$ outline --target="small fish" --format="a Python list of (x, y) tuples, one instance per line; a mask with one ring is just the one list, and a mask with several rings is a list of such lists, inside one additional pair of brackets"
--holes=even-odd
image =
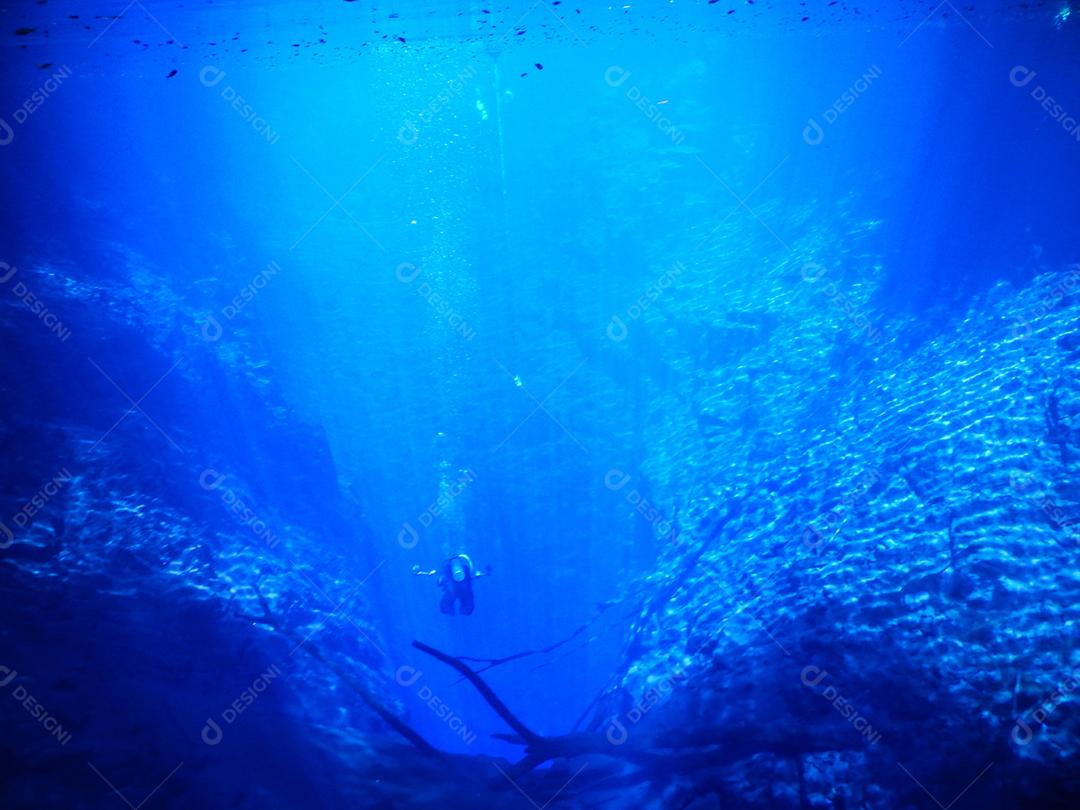
[(540, 63), (534, 63), (534, 65), (537, 69), (542, 71), (544, 68), (542, 64)]
[(14, 33), (18, 36), (25, 36), (32, 33), (37, 30), (32, 27), (21, 27), (16, 29)]
[(167, 79), (173, 77), (178, 74), (178, 70), (176, 69), (172, 69), (166, 76)]

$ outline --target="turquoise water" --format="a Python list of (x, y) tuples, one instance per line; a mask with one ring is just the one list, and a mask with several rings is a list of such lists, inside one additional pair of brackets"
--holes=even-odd
[[(8, 196), (0, 268), (4, 346), (0, 570), (10, 616), (0, 632), (2, 794), (11, 806), (210, 806), (868, 808), (1069, 806), (1077, 791), (1075, 516), (1077, 505), (1076, 189), (1080, 180), (1080, 74), (1076, 20), (1068, 4), (666, 2), (614, 4), (119, 3), (116, 9), (53, 1), (4, 8), (0, 167)], [(472, 559), (473, 613), (440, 613), (440, 572), (460, 552)], [(512, 714), (509, 720), (456, 665), (474, 668)]]

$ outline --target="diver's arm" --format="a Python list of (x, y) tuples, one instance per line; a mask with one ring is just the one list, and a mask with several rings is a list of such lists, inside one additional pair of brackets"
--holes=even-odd
[(477, 578), (484, 576), (491, 576), (492, 572), (492, 567), (489, 563), (489, 565), (485, 566), (485, 569), (481, 571), (477, 571), (473, 576)]

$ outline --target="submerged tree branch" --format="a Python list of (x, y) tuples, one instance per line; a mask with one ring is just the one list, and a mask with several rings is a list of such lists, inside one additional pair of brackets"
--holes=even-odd
[(413, 646), (418, 649), (452, 667), (467, 678), (498, 715), (527, 743), (531, 745), (541, 741), (542, 737), (531, 730), (511, 712), (484, 681), (466, 664), (460, 659), (444, 653), (418, 641), (413, 641)]
[(478, 674), (505, 663), (534, 655), (550, 652), (569, 642), (586, 630), (591, 622), (580, 626), (569, 636), (547, 647), (539, 649), (522, 651), (502, 658), (495, 659), (460, 656), (455, 660), (487, 664), (474, 671)]
[(304, 649), (338, 676), (371, 709), (391, 728), (424, 753), (441, 756), (441, 752), (425, 740), (422, 736), (373, 697), (370, 692), (351, 675), (345, 668), (326, 656), (309, 639), (302, 639), (293, 631), (287, 628), (272, 611), (267, 600), (256, 583), (252, 587), (256, 594), (263, 612), (262, 617), (236, 613), (241, 617), (270, 627), (285, 636)]
[[(599, 620), (609, 608), (621, 604), (631, 597), (627, 596), (605, 602), (597, 603), (597, 610), (595, 615), (574, 630), (566, 637), (546, 647), (518, 652), (511, 655), (499, 658), (481, 658), (469, 656), (457, 656), (455, 660), (486, 664), (474, 670), (477, 675), (497, 666), (527, 657), (549, 653), (569, 643), (581, 635)], [(638, 612), (636, 608), (623, 618), (628, 618)], [(550, 662), (537, 665), (534, 669), (538, 669), (547, 666)]]

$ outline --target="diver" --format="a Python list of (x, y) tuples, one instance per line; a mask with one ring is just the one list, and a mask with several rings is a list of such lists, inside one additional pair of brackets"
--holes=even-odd
[[(440, 601), (440, 611), (444, 614), (455, 614), (455, 602), (460, 603), (460, 614), (471, 615), (474, 610), (474, 597), (472, 587), (472, 579), (484, 576), (490, 576), (493, 570), (489, 564), (483, 571), (476, 571), (470, 558), (462, 552), (446, 560), (436, 584), (444, 591)], [(440, 573), (436, 570), (422, 570), (419, 565), (413, 565), (412, 570), (416, 576), (433, 576)]]

